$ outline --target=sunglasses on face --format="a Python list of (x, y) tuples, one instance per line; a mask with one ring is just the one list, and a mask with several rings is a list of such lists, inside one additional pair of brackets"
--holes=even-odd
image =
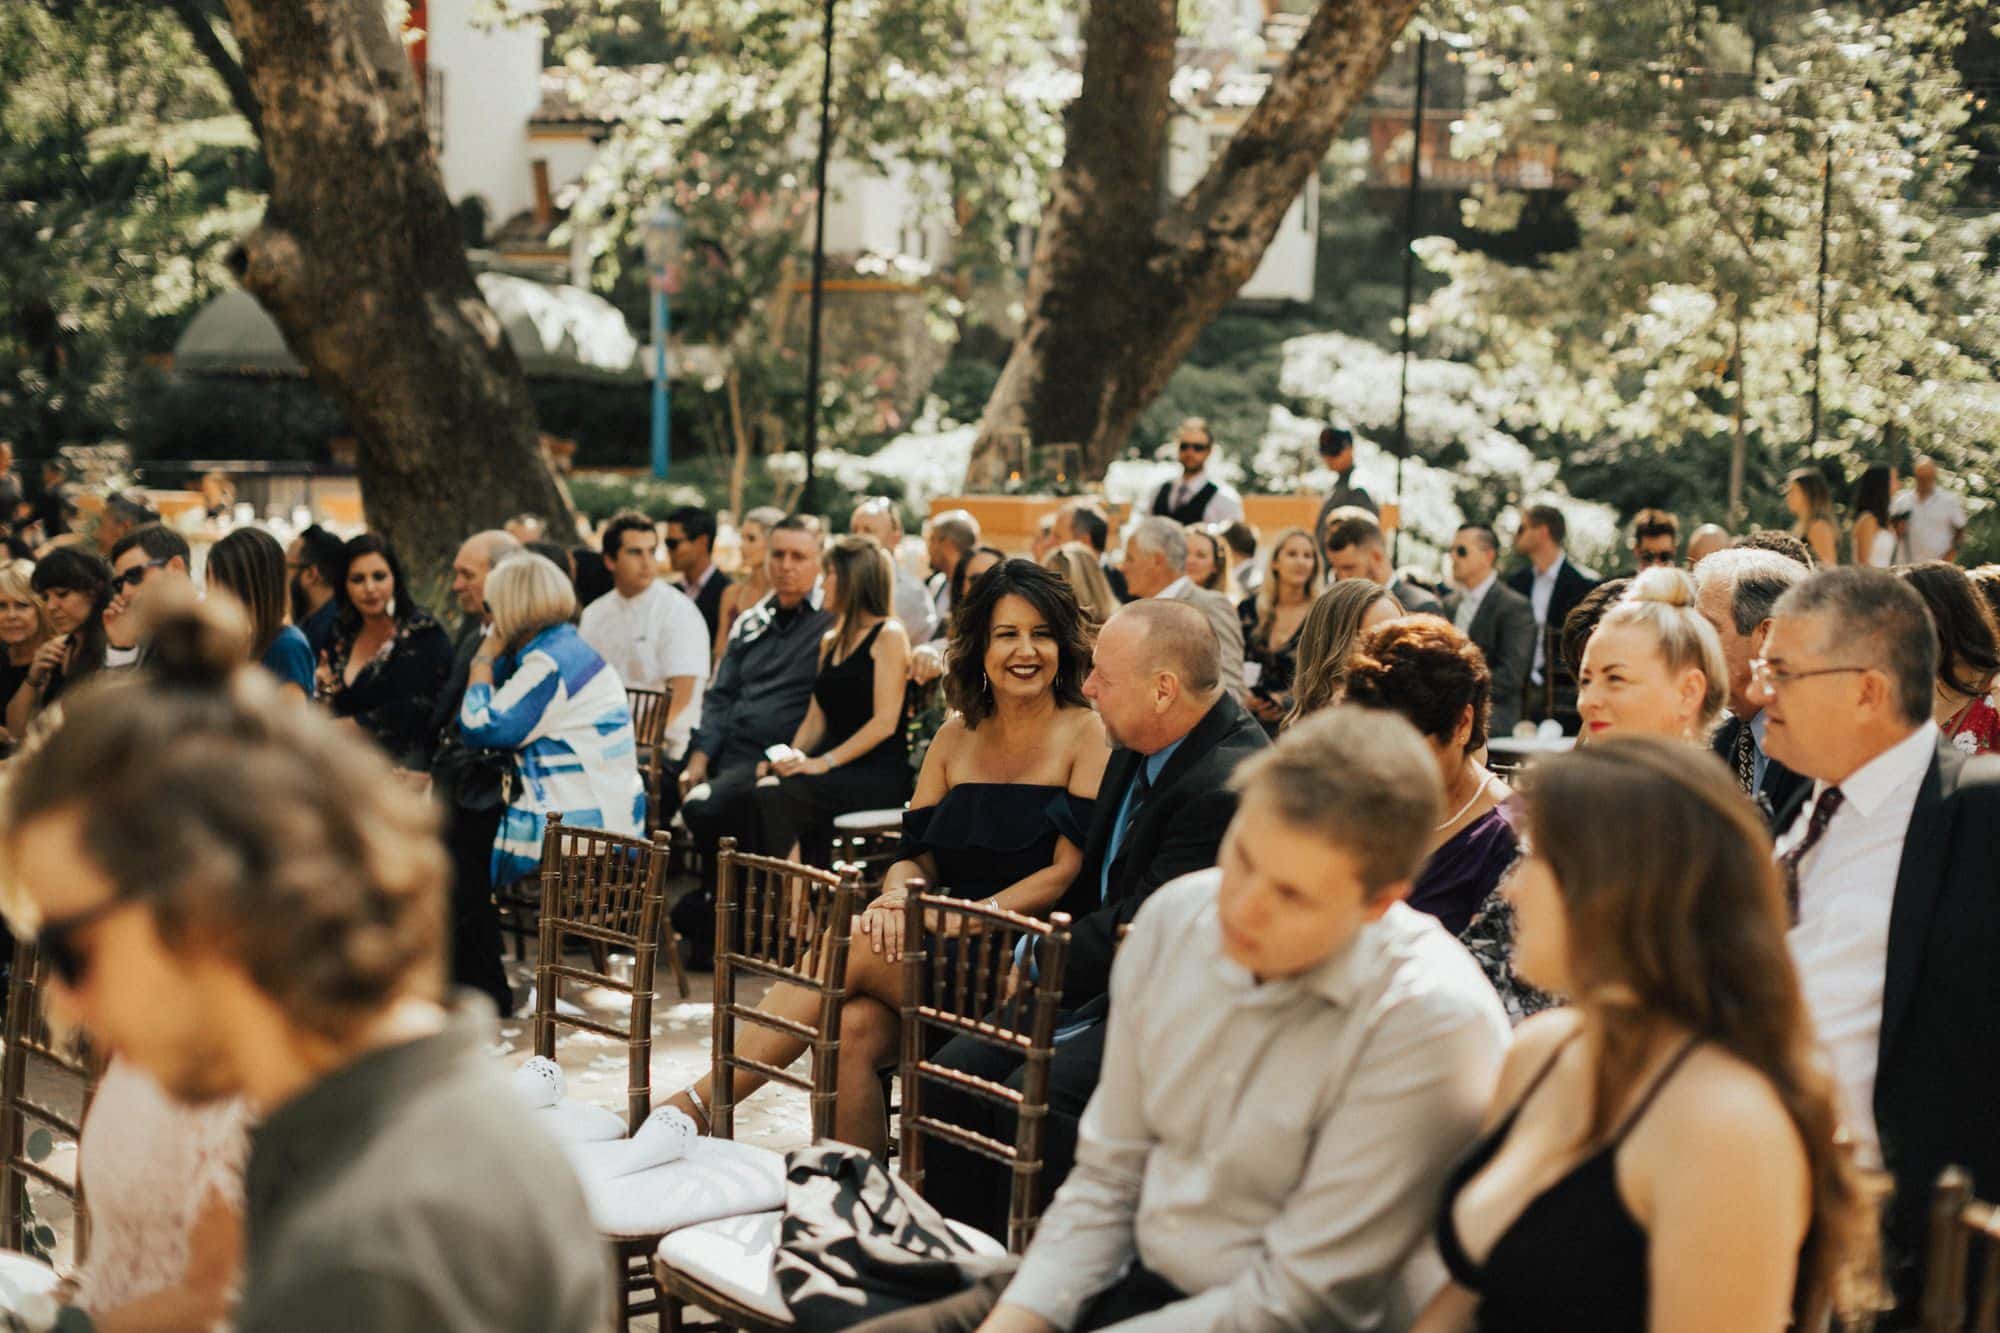
[(151, 570), (164, 567), (167, 561), (163, 560), (150, 560), (143, 564), (132, 567), (115, 576), (114, 585), (127, 590), (134, 589), (143, 582)]
[(1457, 557), (1462, 558), (1469, 558), (1473, 553), (1473, 548), (1463, 545), (1457, 545), (1452, 548), (1452, 554)]
[(43, 921), (35, 935), (36, 945), (60, 981), (71, 989), (79, 988), (88, 973), (90, 954), (79, 946), (79, 936), (91, 926), (135, 902), (135, 898), (115, 896), (94, 906), (64, 917)]
[(1181, 441), (1178, 448), (1183, 451), (1192, 451), (1200, 453), (1207, 453), (1211, 451), (1213, 444), (1206, 442)]
[(669, 536), (663, 539), (663, 544), (668, 551), (676, 550), (686, 539), (679, 537)]

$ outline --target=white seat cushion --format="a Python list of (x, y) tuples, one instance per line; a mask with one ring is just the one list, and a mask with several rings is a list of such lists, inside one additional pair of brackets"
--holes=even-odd
[(628, 1175), (608, 1176), (596, 1157), (620, 1157), (622, 1145), (606, 1143), (574, 1143), (566, 1150), (577, 1170), (591, 1214), (601, 1232), (612, 1237), (648, 1237), (718, 1219), (783, 1207), (785, 1188), (785, 1158), (775, 1151), (729, 1141), (703, 1138), (691, 1145), (685, 1158)]
[(846, 812), (835, 816), (834, 827), (839, 830), (849, 832), (886, 832), (901, 829), (904, 811), (901, 807)]
[[(782, 1210), (777, 1210), (709, 1222), (671, 1232), (662, 1241), (656, 1253), (667, 1266), (729, 1297), (776, 1323), (793, 1322), (775, 1276), (774, 1259), (781, 1238)], [(956, 1238), (979, 1254), (999, 1258), (1007, 1253), (1004, 1245), (982, 1232), (954, 1221), (947, 1223)]]
[(534, 1121), (558, 1143), (565, 1145), (605, 1142), (622, 1139), (628, 1134), (625, 1118), (608, 1109), (591, 1103), (564, 1098), (553, 1105), (534, 1109), (529, 1113)]

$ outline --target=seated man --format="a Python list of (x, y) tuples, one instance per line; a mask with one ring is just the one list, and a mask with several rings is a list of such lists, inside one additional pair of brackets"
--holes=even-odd
[(1103, 1080), (1084, 1117), (1077, 1162), (1020, 1265), (950, 1299), (862, 1325), (866, 1330), (1339, 1329), (1402, 1327), (1410, 1318), (1399, 1274), (1429, 1225), (1444, 1174), (1474, 1134), (1504, 1056), (1509, 1031), (1497, 998), (1470, 956), (1435, 921), (1402, 905), (1444, 803), (1426, 743), (1402, 719), (1363, 710), (1332, 710), (1289, 732), (1274, 750), (1247, 763), (1232, 783), (1242, 795), (1217, 867), (1164, 886), (1141, 913), (1117, 960)]
[[(1075, 921), (1063, 992), (1071, 1036), (1060, 1048), (1051, 1069), (1051, 1114), (1044, 1152), (1046, 1184), (1052, 1189), (1069, 1170), (1078, 1119), (1097, 1083), (1105, 1031), (1103, 1020), (1117, 933), (1156, 888), (1174, 877), (1211, 867), (1237, 804), (1228, 779), (1241, 762), (1269, 745), (1262, 727), (1221, 688), (1219, 646), (1202, 612), (1186, 604), (1152, 598), (1125, 605), (1105, 623), (1084, 688), (1115, 747), (1103, 778), (1077, 876), (1058, 907)], [(939, 1143), (930, 1150), (929, 1197), (944, 1213), (997, 1234), (1004, 1227), (1005, 1173), (987, 1160)], [(993, 1081), (1019, 1084), (1020, 1064), (981, 1042), (956, 1041), (940, 1054), (942, 1062)], [(1001, 1125), (987, 1103), (938, 1090), (928, 1094), (936, 1113), (1007, 1141), (1014, 1132), (1010, 1117)], [(882, 1059), (895, 1054), (884, 1033)]]
[(112, 548), (110, 559), (113, 575), (113, 598), (103, 617), (107, 645), (106, 668), (123, 670), (143, 663), (147, 652), (141, 636), (139, 610), (150, 589), (174, 585), (185, 588), (190, 580), (191, 552), (188, 541), (179, 533), (157, 522), (130, 529)]
[[(702, 722), (692, 739), (681, 775), (682, 817), (701, 850), (711, 855), (722, 837), (750, 838), (755, 828), (757, 766), (770, 746), (790, 742), (810, 703), (822, 637), (832, 626), (833, 616), (813, 606), (812, 596), (820, 562), (820, 541), (796, 515), (773, 524), (767, 539), (771, 598), (743, 615), (743, 627), (732, 632), (725, 654), (703, 701)], [(692, 893), (676, 907), (674, 925), (693, 940), (697, 960), (714, 930), (709, 892)]]
[(1329, 573), (1334, 580), (1362, 577), (1388, 589), (1408, 613), (1444, 614), (1441, 603), (1409, 578), (1399, 576), (1391, 563), (1385, 533), (1375, 515), (1357, 506), (1337, 508), (1326, 515), (1322, 531)]

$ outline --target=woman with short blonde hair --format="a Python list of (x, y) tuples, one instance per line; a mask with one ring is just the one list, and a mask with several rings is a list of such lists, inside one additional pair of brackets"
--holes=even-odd
[[(4, 710), (25, 684), (36, 654), (52, 634), (45, 608), (32, 587), (33, 562), (25, 560), (13, 560), (0, 565), (0, 648), (0, 710)], [(30, 712), (29, 701), (24, 699), (22, 719)]]
[(539, 631), (573, 619), (577, 611), (574, 585), (552, 561), (535, 555), (517, 555), (504, 559), (489, 573), (485, 586), (485, 598), (490, 617), (492, 635), (504, 643), (524, 641)]

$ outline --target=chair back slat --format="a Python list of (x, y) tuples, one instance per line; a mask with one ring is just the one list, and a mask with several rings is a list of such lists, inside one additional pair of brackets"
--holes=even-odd
[[(650, 841), (566, 824), (554, 813), (547, 818), (541, 862), (541, 902), (533, 1027), (535, 1054), (554, 1059), (558, 1028), (569, 1028), (624, 1040), (628, 1053), (628, 1130), (635, 1131), (649, 1114), (653, 995), (664, 905), (668, 836), (658, 831)], [(564, 981), (627, 993), (630, 1001), (624, 1027), (561, 1011), (560, 1002)], [(564, 962), (565, 947), (574, 938), (588, 943), (593, 966), (584, 969)], [(610, 948), (628, 950), (634, 958), (629, 981), (610, 974), (608, 963)]]
[[(88, 1254), (90, 1233), (88, 1213), (79, 1170), (63, 1176), (33, 1158), (28, 1148), (38, 1129), (75, 1143), (98, 1083), (99, 1065), (80, 1040), (58, 1036), (49, 1023), (45, 1009), (49, 967), (32, 941), (23, 939), (15, 943), (5, 1009), (4, 1056), (0, 1056), (0, 1147), (5, 1153), (0, 1170), (0, 1246), (17, 1251), (28, 1249), (24, 1223), (30, 1180), (70, 1202), (74, 1218), (73, 1260), (80, 1266)], [(72, 1080), (81, 1085), (80, 1110), (73, 1120), (45, 1095), (53, 1084)], [(38, 1091), (30, 1091), (30, 1072), (39, 1069)]]
[(655, 689), (628, 686), (626, 691), (635, 733), (636, 744), (642, 749), (659, 746), (663, 742), (671, 699), (671, 689)]
[[(834, 1128), (841, 1011), (845, 1001), (848, 949), (853, 918), (860, 905), (858, 877), (850, 867), (823, 870), (788, 860), (737, 852), (734, 839), (724, 838), (718, 849), (712, 1062), (711, 1134), (721, 1138), (733, 1137), (734, 1071), (750, 1072), (809, 1093), (814, 1141), (831, 1138)], [(807, 1038), (813, 1059), (810, 1078), (775, 1069), (739, 1054), (736, 1048), (740, 1023)], [(810, 990), (819, 1000), (815, 1021), (808, 1027), (771, 1017), (739, 1001), (740, 983), (746, 975)]]
[[(1942, 1172), (1933, 1194), (1930, 1241), (1925, 1267), (1920, 1318), (1921, 1333), (2000, 1333), (2000, 1209), (1973, 1197), (1971, 1177), (1955, 1165)], [(1969, 1281), (1973, 1241), (1983, 1242), (1976, 1285)]]
[[(1039, 1189), (1055, 1028), (1070, 940), (1068, 916), (1056, 913), (1048, 922), (927, 892), (914, 880), (906, 902), (901, 1081), (900, 1168), (905, 1180), (922, 1192), (926, 1138), (945, 1141), (1007, 1165), (1012, 1173), (1006, 1242), (1013, 1253), (1025, 1253), (1040, 1215)], [(1009, 1146), (931, 1116), (925, 1109), (925, 1085), (941, 1085), (1014, 1112), (1017, 1134)], [(1008, 1051), (1024, 1059), (1021, 1092), (956, 1072), (936, 1063), (930, 1054), (942, 1038), (963, 1037)], [(1026, 953), (1036, 960), (1032, 976), (1014, 962)]]

